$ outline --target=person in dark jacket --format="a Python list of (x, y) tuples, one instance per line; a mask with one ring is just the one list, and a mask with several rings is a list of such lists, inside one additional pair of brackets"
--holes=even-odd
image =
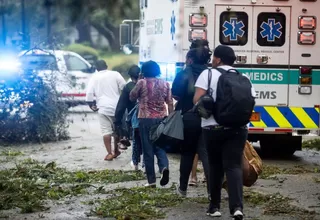
[[(191, 110), (194, 108), (193, 100), (195, 89), (194, 85), (199, 76), (207, 67), (210, 60), (211, 54), (209, 47), (199, 44), (197, 49), (197, 44), (192, 46), (187, 55), (186, 68), (177, 74), (172, 86), (172, 95), (178, 102), (175, 110), (181, 110), (183, 115), (184, 129), (184, 140), (181, 146), (180, 176), (180, 183), (177, 189), (178, 193), (182, 196), (186, 196), (188, 184), (189, 176), (191, 172), (195, 155), (198, 153), (203, 164), (206, 178), (208, 181), (208, 160), (206, 150), (202, 141), (201, 130), (201, 118)], [(207, 187), (209, 195), (209, 187)]]
[[(131, 91), (135, 86), (140, 76), (140, 68), (136, 65), (132, 65), (129, 70), (128, 73), (129, 77), (130, 75), (131, 81), (125, 85), (122, 92), (117, 105), (115, 115), (115, 124), (116, 130), (120, 133), (124, 133), (120, 131), (122, 131), (123, 124), (123, 119), (126, 109), (128, 113), (134, 108), (137, 103), (134, 101), (130, 101), (129, 96)], [(138, 167), (138, 163), (140, 162), (140, 158), (142, 153), (139, 134), (140, 133), (132, 129), (133, 146), (132, 147), (132, 164), (137, 171)], [(128, 140), (126, 138), (119, 142), (124, 144), (122, 145), (127, 145)], [(126, 135), (120, 134), (120, 136), (124, 136)]]

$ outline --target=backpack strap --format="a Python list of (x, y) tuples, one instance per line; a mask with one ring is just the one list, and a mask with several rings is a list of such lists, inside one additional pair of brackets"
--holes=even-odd
[(228, 70), (226, 70), (222, 68), (216, 68), (216, 70), (217, 70), (222, 74), (229, 73), (230, 72), (234, 73), (241, 74), (238, 70), (233, 68)]
[(211, 68), (208, 68), (208, 88), (206, 93), (211, 96), (212, 96), (213, 92), (212, 88), (211, 87), (212, 73), (212, 72)]

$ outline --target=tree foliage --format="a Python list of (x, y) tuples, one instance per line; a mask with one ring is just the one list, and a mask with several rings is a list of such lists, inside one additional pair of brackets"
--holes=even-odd
[(10, 74), (10, 77), (5, 80), (2, 79), (0, 86), (0, 143), (16, 143), (39, 142), (43, 142), (63, 140), (68, 138), (67, 108), (59, 99), (53, 84), (46, 82), (32, 71), (25, 71), (18, 74)]
[(10, 0), (10, 4), (6, 2), (6, 7), (0, 5), (0, 16), (1, 10), (6, 13), (7, 18), (6, 21), (9, 35), (15, 32), (21, 32), (22, 20), (25, 19), (27, 33), (21, 33), (30, 35), (31, 41), (31, 47), (45, 41), (48, 44), (48, 31), (52, 35), (50, 41), (54, 38), (54, 42), (65, 43), (65, 39), (75, 28), (78, 33), (78, 38), (77, 43), (89, 42), (93, 46), (100, 46), (92, 44), (91, 27), (93, 27), (103, 36), (107, 39), (112, 50), (119, 50), (119, 25), (123, 19), (138, 19), (139, 15), (139, 0), (62, 0), (25, 0), (25, 18), (21, 18), (21, 0)]

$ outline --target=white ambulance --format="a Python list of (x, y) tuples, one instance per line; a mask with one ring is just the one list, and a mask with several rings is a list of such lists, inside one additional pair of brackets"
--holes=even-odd
[[(140, 0), (141, 16), (139, 21), (125, 21), (121, 26), (121, 43), (125, 52), (131, 52), (134, 48), (139, 48), (140, 64), (149, 60), (154, 60), (160, 64), (163, 78), (169, 81), (173, 81), (175, 74), (183, 68), (187, 51), (193, 39), (207, 39), (210, 43), (210, 47), (213, 48), (221, 44), (231, 46), (235, 51), (237, 58), (235, 66), (238, 70), (249, 76), (252, 81), (257, 92), (257, 102), (251, 120), (249, 131), (249, 140), (254, 141), (260, 141), (261, 149), (266, 154), (276, 154), (291, 155), (297, 150), (301, 150), (302, 137), (293, 135), (295, 131), (306, 133), (312, 130), (319, 130), (320, 78), (320, 41), (316, 31), (320, 29), (317, 24), (317, 18), (320, 18), (320, 1), (314, 0), (161, 0)], [(134, 26), (140, 23), (139, 45), (134, 43)]]

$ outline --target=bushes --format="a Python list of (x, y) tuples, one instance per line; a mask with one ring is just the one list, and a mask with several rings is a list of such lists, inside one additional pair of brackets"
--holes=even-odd
[(55, 89), (55, 85), (48, 82), (44, 83), (42, 79), (33, 72), (22, 72), (11, 77), (13, 78), (0, 83), (0, 143), (10, 143), (43, 142), (63, 140), (68, 138), (67, 107), (58, 100), (58, 95)]
[(127, 75), (129, 69), (133, 64), (134, 63), (129, 63), (125, 62), (127, 63), (123, 63), (114, 67), (113, 69), (114, 71), (118, 71), (125, 79), (128, 79), (129, 77), (128, 73)]

